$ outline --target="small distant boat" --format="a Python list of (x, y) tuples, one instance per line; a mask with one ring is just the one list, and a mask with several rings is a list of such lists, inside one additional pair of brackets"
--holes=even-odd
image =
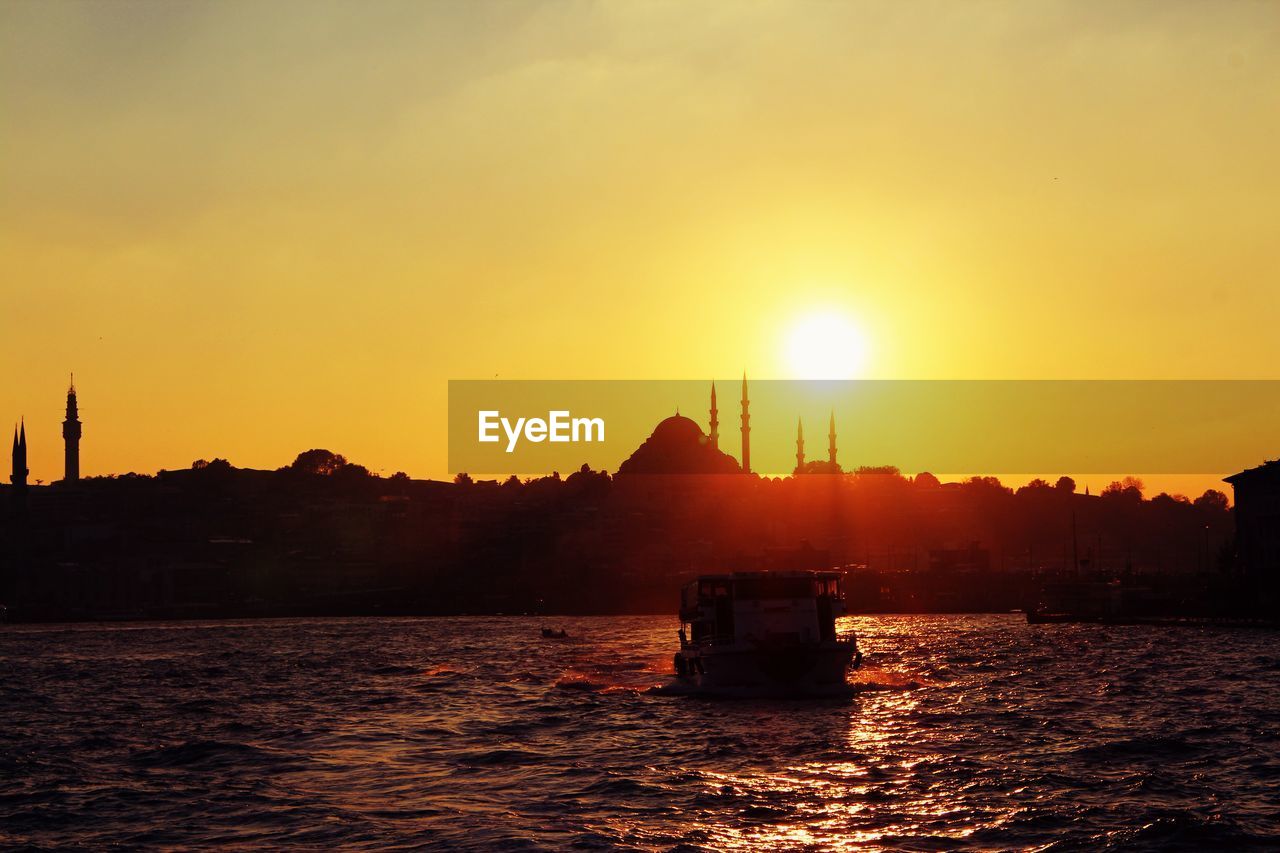
[(564, 629), (554, 630), (547, 627), (541, 627), (541, 636), (545, 639), (567, 639), (569, 636)]
[(834, 620), (845, 612), (841, 576), (834, 572), (788, 571), (704, 575), (682, 589), (680, 647), (674, 658), (675, 673), (684, 682), (699, 689), (797, 694), (820, 693), (844, 687), (849, 669), (860, 667), (862, 658), (853, 635), (838, 636)]

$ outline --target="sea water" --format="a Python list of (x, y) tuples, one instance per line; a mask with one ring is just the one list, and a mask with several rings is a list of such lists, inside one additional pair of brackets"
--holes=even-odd
[[(893, 849), (1207, 849), (1280, 847), (1280, 633), (1242, 629), (1027, 625), (1017, 616), (885, 616), (847, 619), (867, 658), (844, 696), (817, 700), (712, 700), (671, 690), (677, 624), (672, 617), (356, 619), (5, 627), (0, 629), (0, 845), (343, 848), (728, 850)], [(568, 640), (542, 639), (543, 625), (569, 631)]]

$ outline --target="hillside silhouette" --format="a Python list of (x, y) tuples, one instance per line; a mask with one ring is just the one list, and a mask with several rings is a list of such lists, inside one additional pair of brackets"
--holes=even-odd
[(379, 476), (327, 449), (311, 449), (276, 471), (235, 468), (227, 460), (197, 461), (189, 469), (82, 479), (79, 483), (4, 490), (3, 596), (11, 618), (37, 620), (380, 613), (669, 613), (681, 582), (703, 571), (845, 566), (853, 611), (1003, 611), (1027, 606), (1046, 581), (1065, 578), (1119, 579), (1142, 584), (1170, 606), (1192, 607), (1249, 598), (1251, 588), (1234, 566), (1232, 515), (1225, 495), (1213, 489), (1194, 499), (1163, 494), (1147, 498), (1138, 480), (1117, 481), (1100, 495), (1080, 494), (1069, 477), (1011, 489), (992, 476), (945, 484), (929, 473), (907, 478), (891, 467), (773, 479), (752, 476), (608, 474), (587, 469), (528, 480), (478, 481), (461, 474), (452, 483)]

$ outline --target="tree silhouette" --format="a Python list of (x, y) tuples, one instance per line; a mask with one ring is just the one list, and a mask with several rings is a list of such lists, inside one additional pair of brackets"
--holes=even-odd
[(1140, 501), (1142, 500), (1145, 486), (1141, 479), (1131, 476), (1127, 476), (1119, 481), (1114, 481), (1103, 489), (1102, 498), (1123, 498)]
[(324, 449), (312, 449), (300, 453), (288, 469), (297, 473), (323, 475), (331, 475), (349, 464), (343, 456)]
[(330, 473), (337, 480), (341, 480), (347, 482), (357, 481), (369, 478), (372, 474), (365, 466), (357, 464), (345, 462)]
[(1017, 490), (1017, 494), (1032, 493), (1043, 493), (1049, 491), (1051, 487), (1048, 482), (1040, 478), (1035, 478), (1022, 487)]
[(929, 472), (920, 472), (913, 478), (913, 482), (917, 487), (926, 488), (940, 488), (940, 482), (936, 476)]
[(1228, 508), (1229, 504), (1227, 496), (1223, 492), (1213, 489), (1208, 489), (1199, 497), (1194, 500), (1194, 505), (1203, 510), (1209, 510), (1217, 512), (1225, 512)]

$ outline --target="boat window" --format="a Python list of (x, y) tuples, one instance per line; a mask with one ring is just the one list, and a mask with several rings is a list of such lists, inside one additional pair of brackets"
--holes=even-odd
[(724, 581), (702, 581), (699, 585), (699, 596), (703, 598), (729, 596), (728, 584)]
[(683, 590), (682, 600), (684, 608), (694, 608), (698, 607), (699, 590), (697, 586), (691, 584)]

